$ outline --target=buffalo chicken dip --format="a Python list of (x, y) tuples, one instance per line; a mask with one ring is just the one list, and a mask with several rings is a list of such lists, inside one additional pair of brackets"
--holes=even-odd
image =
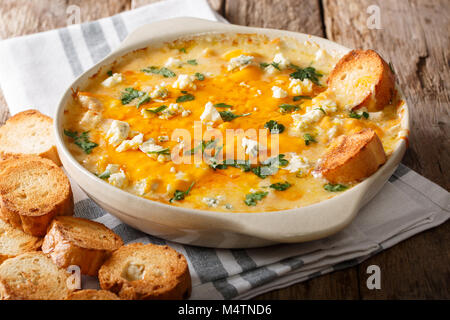
[[(100, 69), (83, 87), (74, 89), (73, 98), (65, 109), (64, 120), (65, 142), (73, 156), (90, 172), (111, 185), (144, 198), (176, 206), (207, 210), (238, 212), (260, 212), (297, 208), (328, 199), (350, 188), (375, 171), (382, 165), (405, 135), (400, 125), (403, 102), (398, 99), (393, 87), (393, 73), (375, 53), (356, 52), (351, 56), (326, 51), (310, 41), (302, 42), (289, 38), (274, 38), (253, 34), (215, 34), (198, 36), (137, 50)], [(368, 60), (359, 66), (354, 62)], [(373, 61), (374, 68), (366, 68)]]

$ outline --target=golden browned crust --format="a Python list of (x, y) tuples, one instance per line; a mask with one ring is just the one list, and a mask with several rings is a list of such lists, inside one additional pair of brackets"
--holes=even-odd
[(334, 145), (323, 157), (316, 171), (321, 173), (321, 175), (331, 183), (338, 183), (357, 182), (371, 175), (378, 170), (381, 165), (385, 163), (387, 158), (380, 140), (373, 129), (365, 129), (349, 136), (340, 136)]
[(102, 224), (92, 221), (80, 218), (64, 216), (54, 218), (42, 245), (42, 251), (50, 256), (54, 263), (61, 268), (65, 268), (71, 265), (76, 265), (80, 267), (81, 273), (93, 276), (97, 276), (99, 269), (103, 263), (113, 252), (123, 245), (122, 239), (116, 234)]
[(68, 274), (65, 270), (59, 268), (47, 257), (41, 252), (32, 252), (22, 254), (18, 256), (7, 260), (0, 265), (0, 300), (62, 300), (66, 298), (72, 290), (67, 286)]
[(0, 264), (4, 261), (8, 259), (19, 255), (26, 252), (35, 251), (40, 248), (42, 243), (42, 239), (29, 235), (7, 223), (0, 219)]
[[(328, 80), (328, 86), (336, 95), (336, 101), (340, 107), (345, 107), (349, 106), (354, 109), (365, 107), (370, 111), (377, 111), (381, 110), (391, 101), (394, 96), (395, 90), (395, 77), (388, 64), (373, 50), (352, 50), (342, 58), (338, 62), (330, 74)], [(368, 85), (360, 87), (358, 84), (364, 78)]]
[(15, 115), (7, 120), (4, 126), (0, 127), (0, 161), (18, 155), (35, 155), (52, 160), (56, 165), (61, 166), (61, 164), (54, 141), (53, 130), (53, 120), (49, 117), (36, 110), (26, 110)]
[(85, 289), (87, 290), (81, 290), (71, 293), (67, 296), (66, 300), (121, 300), (115, 294), (109, 291), (103, 290)]
[(191, 280), (187, 262), (184, 256), (167, 246), (161, 246), (150, 244), (135, 243), (128, 245), (122, 247), (116, 251), (111, 256), (100, 269), (99, 274), (100, 285), (102, 289), (109, 290), (117, 294), (121, 299), (134, 300), (167, 299), (185, 299), (190, 295), (191, 289)]
[(73, 215), (73, 197), (69, 181), (63, 170), (50, 160), (34, 156), (25, 156), (7, 160), (0, 162), (0, 218), (25, 232), (34, 236), (44, 236), (51, 221), (55, 216), (62, 215)]

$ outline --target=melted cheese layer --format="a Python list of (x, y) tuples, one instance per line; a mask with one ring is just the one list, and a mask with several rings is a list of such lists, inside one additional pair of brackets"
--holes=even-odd
[[(271, 39), (264, 36), (231, 34), (202, 36), (138, 50), (119, 59), (110, 66), (101, 69), (76, 95), (74, 100), (67, 107), (65, 114), (65, 129), (80, 132), (89, 131), (89, 139), (99, 145), (88, 154), (74, 144), (72, 138), (66, 137), (66, 143), (74, 157), (91, 172), (102, 177), (111, 184), (143, 197), (173, 205), (199, 209), (242, 212), (283, 210), (301, 207), (333, 197), (338, 193), (326, 191), (323, 186), (328, 182), (311, 174), (312, 169), (334, 139), (341, 134), (351, 134), (371, 127), (379, 136), (388, 155), (392, 152), (400, 138), (399, 102), (395, 101), (380, 113), (358, 119), (349, 117), (348, 111), (334, 108), (332, 98), (326, 90), (326, 77), (340, 57), (324, 51), (312, 43), (300, 43), (291, 38)], [(201, 140), (194, 139), (195, 133), (202, 132), (201, 138), (206, 144), (212, 140), (214, 132), (226, 137), (227, 130), (243, 130), (244, 135), (222, 140), (217, 138), (212, 148), (205, 148), (205, 154), (215, 155), (220, 152), (234, 160), (256, 161), (252, 166), (267, 169), (263, 162), (282, 153), (289, 164), (275, 164), (276, 169), (264, 178), (237, 165), (224, 168), (210, 166), (211, 161), (196, 161), (189, 151), (194, 148), (201, 150)], [(295, 70), (290, 64), (303, 68), (311, 66), (322, 74), (319, 85), (307, 80), (295, 80), (290, 76)], [(189, 158), (192, 163), (178, 163), (166, 153), (184, 146), (181, 158)], [(142, 94), (124, 105), (122, 98), (128, 87), (138, 91)], [(271, 119), (284, 126), (284, 130), (277, 134), (264, 127)], [(228, 122), (217, 112), (227, 111), (239, 116)], [(290, 184), (286, 190), (270, 186), (277, 183)], [(245, 200), (255, 194), (265, 194), (253, 202)], [(177, 129), (182, 129), (190, 136), (176, 137)], [(305, 134), (310, 135), (315, 141), (306, 144)], [(259, 132), (265, 133), (268, 139), (259, 141)], [(272, 137), (278, 139), (278, 151), (275, 147)], [(190, 94), (194, 99), (180, 98)], [(114, 166), (115, 172), (107, 171)], [(242, 138), (246, 139), (243, 147)]]

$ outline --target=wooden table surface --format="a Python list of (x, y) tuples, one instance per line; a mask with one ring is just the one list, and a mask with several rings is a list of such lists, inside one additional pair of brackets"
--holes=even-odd
[[(446, 189), (450, 189), (449, 117), (450, 55), (450, 1), (445, 0), (209, 0), (212, 7), (229, 21), (235, 24), (282, 29), (307, 33), (330, 39), (351, 48), (375, 49), (394, 66), (399, 84), (408, 100), (411, 111), (412, 126), (409, 149), (403, 159), (403, 163)], [(448, 222), (437, 228), (424, 232), (374, 256), (357, 266), (322, 276), (309, 281), (261, 295), (258, 299), (450, 299), (450, 223)], [(80, 6), (81, 22), (95, 20), (159, 0), (1, 0), (0, 5), (0, 37), (4, 39), (66, 26), (68, 19), (67, 6), (72, 5)], [(381, 272), (381, 290), (368, 290), (366, 284), (368, 265), (379, 265)], [(0, 124), (6, 120), (9, 114), (5, 100), (0, 92)], [(371, 10), (379, 10), (380, 29), (369, 28), (368, 23), (376, 21)]]

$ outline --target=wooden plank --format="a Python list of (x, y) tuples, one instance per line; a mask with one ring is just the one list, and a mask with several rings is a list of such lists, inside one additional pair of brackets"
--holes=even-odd
[(44, 31), (56, 28), (64, 27), (71, 22), (71, 13), (69, 6), (78, 6), (80, 9), (80, 22), (90, 21), (110, 16), (125, 10), (129, 10), (131, 6), (131, 0), (107, 0), (103, 1), (93, 0), (68, 0), (70, 1), (60, 0), (43, 1), (35, 0), (2, 0), (0, 7), (0, 18), (2, 22), (0, 25), (0, 36), (2, 39)]
[[(0, 7), (0, 36), (2, 39), (50, 30), (56, 28), (65, 27), (73, 21), (72, 16), (72, 11), (68, 10), (69, 6), (74, 5), (80, 7), (80, 22), (90, 21), (113, 15), (125, 10), (130, 9), (131, 4), (131, 0), (109, 0), (105, 1), (89, 0), (52, 0), (50, 5), (48, 1), (31, 0), (2, 0)], [(0, 126), (10, 115), (5, 99), (0, 90)]]
[(281, 289), (272, 291), (261, 295), (255, 298), (255, 300), (309, 300), (332, 299), (341, 299), (350, 300), (359, 299), (359, 294), (357, 284), (358, 274), (355, 267), (320, 276), (311, 280)]
[[(449, 140), (450, 133), (448, 112), (449, 98), (449, 60), (450, 60), (448, 31), (450, 26), (448, 22), (449, 2), (445, 0), (428, 1), (422, 0), (398, 1), (380, 1), (368, 0), (342, 1), (324, 0), (324, 13), (327, 38), (353, 48), (373, 48), (382, 54), (387, 61), (392, 61), (395, 68), (398, 81), (408, 100), (411, 112), (411, 145), (403, 161), (407, 165), (448, 190), (450, 186), (448, 173), (450, 169)], [(450, 278), (450, 245), (449, 238), (450, 222), (436, 229), (425, 232), (369, 259), (359, 266), (360, 287), (361, 297), (365, 299), (384, 298), (446, 298), (450, 297), (448, 282)], [(382, 274), (382, 290), (368, 290), (365, 282), (367, 278), (366, 267), (372, 264), (380, 266)], [(379, 6), (382, 30), (370, 29), (367, 26), (367, 8), (374, 4)]]
[(230, 22), (234, 24), (263, 27), (268, 28), (282, 29), (322, 36), (324, 35), (324, 29), (322, 24), (320, 4), (318, 0), (307, 1), (289, 0), (249, 0), (245, 1), (231, 0), (227, 0), (225, 4), (225, 17)]
[[(450, 2), (446, 0), (418, 0), (400, 1), (392, 0), (382, 1), (366, 0), (342, 1), (324, 0), (324, 12), (327, 37), (346, 46), (356, 48), (372, 48), (380, 52), (385, 59), (393, 63), (399, 84), (407, 98), (411, 113), (411, 126), (410, 147), (403, 161), (408, 166), (450, 191), (450, 151), (449, 101), (450, 81), (450, 67), (448, 62), (450, 58), (450, 41), (448, 34), (450, 27), (448, 16), (450, 9)], [(367, 8), (374, 4), (379, 6), (382, 30), (370, 29), (367, 26)]]

